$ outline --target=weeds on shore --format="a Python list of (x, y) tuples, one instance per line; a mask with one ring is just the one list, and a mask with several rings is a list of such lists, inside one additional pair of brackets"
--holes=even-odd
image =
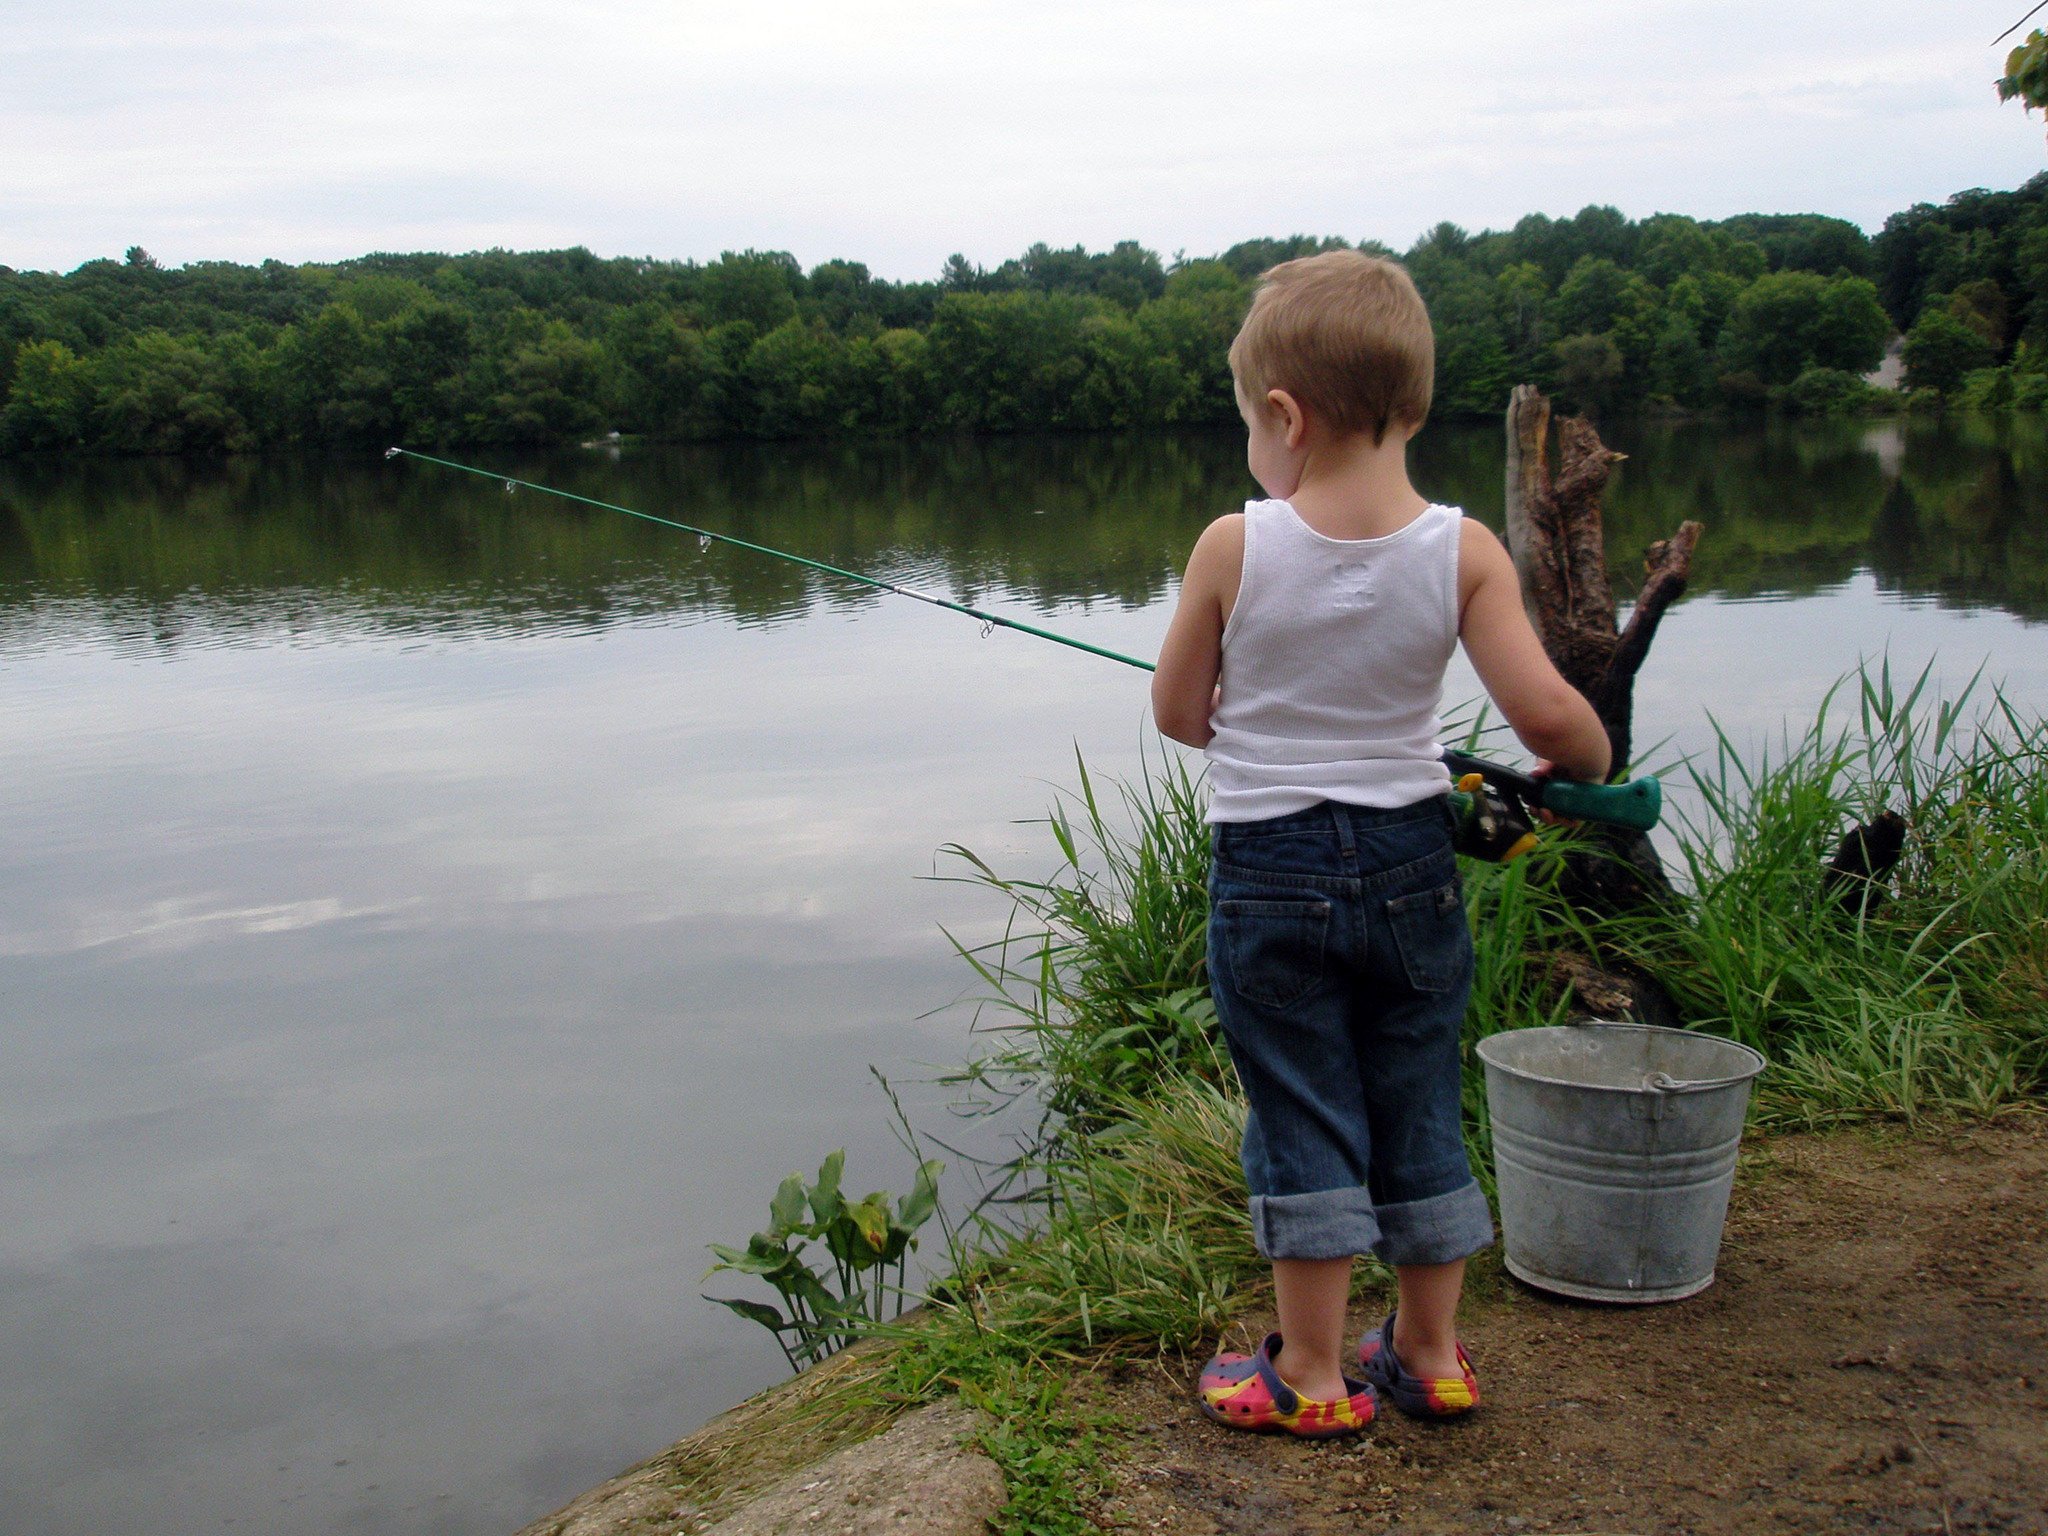
[[(1614, 917), (1573, 912), (1559, 896), (1555, 847), (1510, 864), (1463, 866), (1479, 961), (1467, 1024), (1467, 1098), (1476, 1172), (1490, 1174), (1481, 1078), (1469, 1046), (1499, 1029), (1560, 1021), (1573, 1008), (1548, 959), (1562, 949), (1633, 968), (1663, 985), (1689, 1024), (1760, 1048), (1771, 1063), (1752, 1104), (1763, 1123), (1793, 1126), (1986, 1114), (2048, 1094), (2048, 728), (1993, 689), (1987, 707), (1930, 697), (1926, 672), (1901, 688), (1884, 665), (1839, 684), (1806, 729), (1753, 760), (1723, 733), (1710, 756), (1685, 768), (1701, 808), (1675, 822), (1679, 900)], [(1088, 1425), (1062, 1400), (1061, 1379), (1106, 1354), (1202, 1349), (1247, 1302), (1258, 1276), (1236, 1156), (1243, 1111), (1216, 1029), (1203, 968), (1207, 836), (1199, 784), (1171, 757), (1106, 798), (1087, 769), (1047, 821), (1062, 864), (1051, 878), (1021, 881), (956, 847), (971, 880), (1004, 893), (1015, 914), (1004, 939), (960, 951), (985, 985), (977, 1021), (995, 1047), (955, 1079), (995, 1103), (1035, 1102), (1044, 1116), (992, 1200), (947, 1229), (952, 1270), (914, 1317), (870, 1331), (896, 1344), (887, 1369), (850, 1376), (858, 1393), (900, 1404), (953, 1390), (994, 1416), (983, 1444), (1002, 1462), (1013, 1495), (998, 1528), (1015, 1532), (1081, 1532), (1094, 1487)], [(1889, 806), (1909, 823), (1907, 850), (1880, 903), (1844, 902), (1823, 881), (1823, 864), (1845, 831)]]
[(1114, 1105), (1175, 1077), (1228, 1082), (1229, 1070), (1206, 994), (1205, 922), (1209, 840), (1202, 788), (1183, 760), (1169, 754), (1156, 767), (1147, 759), (1136, 782), (1116, 784), (1113, 800), (1099, 794), (1096, 779), (1077, 756), (1078, 789), (1054, 802), (1045, 823), (1062, 859), (1052, 875), (1036, 880), (1003, 875), (972, 851), (955, 843), (940, 850), (967, 867), (967, 874), (950, 877), (991, 889), (1010, 901), (1013, 913), (1002, 938), (980, 946), (954, 945), (988, 990), (979, 1000), (975, 1027), (999, 1040), (998, 1048), (973, 1062), (961, 1079), (989, 1089), (1000, 1103), (1029, 1092), (1062, 1124), (1096, 1125)]
[[(1837, 685), (1805, 729), (1753, 763), (1721, 732), (1712, 755), (1689, 769), (1702, 809), (1676, 829), (1691, 898), (1674, 911), (1629, 914), (1591, 925), (1598, 944), (1648, 969), (1672, 994), (1689, 1026), (1728, 1035), (1764, 1052), (1772, 1066), (1757, 1087), (1756, 1113), (1765, 1124), (1817, 1126), (1861, 1120), (1988, 1114), (2048, 1091), (2048, 721), (2025, 715), (1994, 688), (1986, 708), (1969, 712), (1974, 684), (1951, 701), (1929, 697), (1926, 671), (1901, 688), (1886, 664)], [(1868, 906), (1825, 884), (1822, 865), (1844, 831), (1888, 808), (1905, 818), (1909, 837), (1889, 888)], [(1850, 693), (1850, 723), (1838, 721), (1844, 694)]]

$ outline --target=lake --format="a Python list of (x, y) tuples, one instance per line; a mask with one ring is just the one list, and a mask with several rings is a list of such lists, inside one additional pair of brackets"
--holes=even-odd
[[(745, 1242), (779, 1178), (844, 1145), (850, 1186), (903, 1188), (910, 1168), (869, 1065), (903, 1086), (915, 1119), (953, 1137), (943, 1090), (917, 1082), (969, 1053), (972, 978), (950, 946), (994, 935), (1003, 915), (938, 850), (957, 841), (1010, 871), (1051, 866), (1040, 814), (1075, 767), (1125, 775), (1158, 758), (1141, 672), (641, 522), (422, 464), (348, 460), (0, 462), (0, 1527), (51, 1536), (181, 1532), (506, 1534), (784, 1373), (770, 1337), (700, 1299), (707, 1241)], [(1815, 426), (1636, 425), (1610, 434), (1629, 455), (1610, 494), (1610, 553), (1627, 592), (1643, 546), (1691, 515), (1707, 524), (1690, 595), (1668, 615), (1638, 689), (1637, 740), (1664, 762), (1710, 742), (1709, 711), (1745, 742), (1804, 719), (1860, 656), (1960, 684), (1982, 665), (2030, 712), (2048, 703), (2048, 427), (1954, 420)], [(1235, 433), (450, 456), (946, 593), (1128, 653), (1155, 652), (1184, 554), (1204, 522), (1252, 494)], [(1498, 428), (1440, 426), (1417, 441), (1419, 485), (1499, 525), (1503, 455)], [(1448, 701), (1477, 693), (1461, 661)]]

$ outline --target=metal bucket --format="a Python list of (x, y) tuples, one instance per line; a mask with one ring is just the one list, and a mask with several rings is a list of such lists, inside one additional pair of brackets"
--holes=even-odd
[(1541, 1289), (1577, 1298), (1634, 1304), (1692, 1296), (1712, 1283), (1751, 1082), (1766, 1064), (1760, 1053), (1734, 1042), (1682, 1030), (1598, 1021), (1500, 1032), (1477, 1045), (1485, 1069), (1506, 1266), (1513, 1275)]

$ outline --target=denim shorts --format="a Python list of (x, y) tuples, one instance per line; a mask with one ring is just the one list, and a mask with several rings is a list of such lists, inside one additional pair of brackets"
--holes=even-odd
[(1473, 950), (1451, 844), (1448, 805), (1440, 798), (1393, 810), (1326, 803), (1268, 820), (1214, 825), (1207, 955), (1218, 1017), (1250, 1107), (1242, 1148), (1256, 1247), (1267, 1258), (1325, 1259), (1371, 1252), (1394, 1265), (1450, 1262), (1478, 1252), (1494, 1239), (1488, 1204), (1472, 1178), (1462, 1136), (1460, 1038), (1473, 971)]

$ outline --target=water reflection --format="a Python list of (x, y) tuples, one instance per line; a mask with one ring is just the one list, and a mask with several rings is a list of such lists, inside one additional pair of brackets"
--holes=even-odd
[[(881, 599), (797, 567), (694, 541), (672, 530), (415, 463), (252, 460), (215, 464), (144, 460), (65, 465), (18, 461), (0, 466), (0, 644), (108, 634), (141, 646), (331, 628), (480, 633), (601, 626), (625, 619), (719, 615), (758, 625), (790, 621), (819, 608), (859, 610)], [(1235, 435), (1209, 432), (1144, 436), (928, 441), (875, 445), (717, 445), (638, 452), (486, 456), (489, 467), (898, 580), (932, 583), (969, 602), (995, 591), (1045, 610), (1062, 603), (1147, 605), (1165, 593), (1196, 529), (1249, 492)], [(2048, 618), (2048, 423), (2026, 418), (1714, 426), (1638, 424), (1610, 434), (1626, 454), (1608, 502), (1616, 581), (1628, 592), (1642, 548), (1690, 516), (1707, 522), (1692, 591), (1733, 597), (1794, 596), (1837, 585), (1869, 568), (1888, 591)], [(1418, 480), (1430, 493), (1498, 523), (1503, 469), (1499, 432), (1466, 426), (1434, 428), (1417, 441)]]

